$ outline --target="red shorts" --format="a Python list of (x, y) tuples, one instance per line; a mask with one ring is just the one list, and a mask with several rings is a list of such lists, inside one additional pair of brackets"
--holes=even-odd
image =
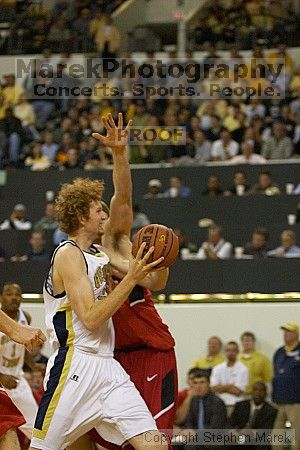
[(12, 428), (16, 428), (22, 425), (26, 422), (23, 416), (17, 408), (13, 403), (5, 391), (0, 387), (0, 437), (4, 435), (6, 432)]
[[(178, 386), (176, 359), (174, 349), (165, 351), (161, 351), (149, 348), (145, 348), (140, 350), (125, 352), (115, 352), (115, 359), (119, 362), (128, 374), (143, 398), (156, 422), (158, 429), (162, 431), (167, 430), (172, 430), (175, 416)], [(92, 440), (109, 449), (116, 450), (120, 447), (106, 443), (102, 439), (94, 429), (89, 433)]]

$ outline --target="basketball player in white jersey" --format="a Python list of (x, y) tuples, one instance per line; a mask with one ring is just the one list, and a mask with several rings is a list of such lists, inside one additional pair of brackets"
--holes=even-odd
[[(20, 428), (27, 437), (31, 439), (34, 421), (37, 411), (37, 404), (35, 400), (30, 387), (23, 375), (23, 369), (25, 354), (25, 347), (15, 342), (3, 333), (0, 333), (0, 382), (7, 392), (13, 402), (22, 413), (26, 421)], [(22, 294), (20, 286), (16, 284), (5, 284), (1, 296), (1, 310), (5, 313), (12, 319), (20, 324), (25, 326), (30, 324), (30, 316), (20, 308), (22, 298)]]
[[(56, 207), (60, 228), (68, 234), (69, 240), (62, 243), (56, 250), (52, 258), (49, 274), (44, 287), (44, 295), (46, 314), (46, 322), (52, 345), (58, 349), (50, 359), (47, 367), (46, 382), (46, 390), (39, 407), (30, 449), (55, 450), (64, 449), (94, 427), (100, 428), (102, 437), (118, 445), (128, 442), (137, 450), (142, 450), (151, 443), (152, 450), (166, 450), (167, 448), (145, 403), (122, 367), (113, 359), (114, 343), (114, 331), (111, 317), (126, 299), (133, 288), (158, 265), (162, 262), (163, 257), (147, 265), (147, 261), (154, 250), (152, 246), (142, 259), (145, 244), (141, 246), (136, 258), (131, 263), (128, 273), (115, 289), (109, 294), (106, 280), (109, 269), (109, 259), (105, 253), (91, 254), (90, 249), (97, 237), (103, 218), (101, 200), (104, 186), (102, 182), (85, 179), (77, 179), (72, 183), (63, 185), (58, 196)], [(107, 131), (106, 144), (112, 149), (115, 164), (121, 164), (128, 135), (128, 127), (123, 131), (122, 115), (119, 115), (118, 128), (114, 123), (111, 116), (104, 123)], [(111, 211), (110, 224), (116, 231), (122, 222), (122, 211), (117, 211), (118, 199), (116, 195), (114, 205)]]
[[(24, 418), (11, 401), (4, 390), (3, 391), (0, 385), (0, 450), (20, 450), (16, 429), (25, 422)], [(0, 332), (4, 333), (17, 343), (24, 345), (28, 350), (32, 350), (37, 346), (46, 341), (46, 339), (41, 330), (16, 322), (5, 314), (1, 309), (0, 311)]]

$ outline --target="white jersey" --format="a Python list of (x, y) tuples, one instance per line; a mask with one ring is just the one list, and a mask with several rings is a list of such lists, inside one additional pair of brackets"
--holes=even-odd
[[(23, 373), (23, 369), (25, 353), (25, 347), (22, 345), (15, 342), (4, 333), (0, 332), (0, 372), (4, 374), (15, 376), (17, 378), (21, 377)], [(29, 324), (23, 311), (20, 308), (19, 312), (18, 323), (25, 325)]]
[[(92, 332), (85, 327), (71, 308), (68, 298), (65, 292), (57, 294), (53, 292), (52, 269), (56, 254), (63, 245), (73, 245), (79, 248), (85, 260), (88, 276), (92, 286), (94, 294), (95, 302), (100, 301), (107, 296), (107, 279), (109, 264), (109, 258), (105, 253), (101, 252), (92, 254), (81, 250), (75, 242), (69, 240), (62, 243), (56, 250), (52, 258), (50, 270), (44, 285), (44, 299), (46, 314), (46, 325), (50, 341), (54, 351), (61, 347), (73, 346), (85, 352), (94, 353), (106, 356), (113, 356), (114, 346), (114, 330), (111, 318)], [(86, 300), (83, 297), (82, 301)]]

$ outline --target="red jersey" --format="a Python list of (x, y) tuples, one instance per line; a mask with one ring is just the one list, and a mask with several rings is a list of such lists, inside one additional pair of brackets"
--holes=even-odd
[(140, 286), (136, 286), (133, 290), (128, 298), (114, 315), (113, 320), (115, 331), (115, 348), (118, 350), (144, 346), (163, 351), (171, 349), (175, 346), (175, 342), (166, 324), (164, 324), (155, 307), (153, 301), (151, 291)]

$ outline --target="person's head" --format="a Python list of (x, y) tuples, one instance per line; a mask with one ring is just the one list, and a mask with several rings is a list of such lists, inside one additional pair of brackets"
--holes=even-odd
[(55, 206), (60, 229), (69, 235), (73, 236), (83, 231), (92, 241), (98, 237), (99, 228), (102, 222), (102, 207), (101, 202), (104, 189), (104, 185), (103, 181), (93, 180), (86, 178), (77, 178), (71, 183), (67, 183), (63, 184), (56, 200)]
[(223, 236), (222, 229), (220, 226), (216, 225), (211, 225), (208, 230), (208, 241), (214, 245), (214, 246), (217, 245), (222, 238)]
[(202, 397), (208, 394), (210, 390), (210, 384), (209, 375), (204, 373), (203, 371), (203, 373), (199, 372), (201, 373), (195, 375), (192, 381), (192, 383), (191, 387), (196, 394)]
[(272, 186), (272, 178), (271, 173), (266, 171), (267, 172), (262, 172), (259, 176), (259, 185), (262, 189), (266, 189)]
[(76, 166), (78, 162), (78, 153), (77, 149), (73, 148), (72, 148), (67, 151), (68, 158), (68, 164), (71, 166)]
[(33, 253), (39, 253), (43, 251), (45, 247), (45, 241), (43, 233), (40, 231), (36, 231), (32, 232), (29, 242)]
[(255, 350), (255, 346), (256, 340), (254, 333), (247, 331), (241, 335), (241, 341), (243, 352), (248, 353), (250, 353), (254, 351)]
[(253, 142), (250, 140), (246, 140), (248, 141), (243, 142), (241, 147), (242, 149), (242, 153), (244, 157), (248, 159), (253, 153), (254, 147)]
[(14, 211), (13, 209), (14, 217), (18, 220), (24, 220), (26, 216), (26, 209), (25, 205), (21, 204), (18, 204), (14, 206)]
[(33, 145), (31, 152), (32, 157), (35, 159), (41, 158), (42, 154), (41, 143), (37, 142)]
[(265, 400), (267, 393), (267, 389), (265, 383), (261, 381), (258, 381), (254, 383), (252, 387), (252, 399), (257, 406), (263, 403)]
[(199, 125), (200, 121), (198, 117), (196, 116), (192, 116), (190, 120), (190, 125), (192, 130), (194, 131), (199, 129)]
[(198, 129), (200, 130), (194, 130), (194, 140), (196, 144), (201, 145), (205, 142), (206, 138), (204, 133), (203, 130)]
[(296, 244), (296, 234), (291, 230), (284, 230), (281, 235), (281, 244), (284, 249), (287, 250), (291, 247)]
[(299, 327), (297, 323), (293, 322), (290, 322), (285, 324), (280, 327), (284, 332), (283, 336), (285, 345), (289, 347), (293, 347), (299, 340)]
[(22, 292), (21, 288), (18, 284), (14, 283), (6, 283), (3, 288), (1, 296), (1, 308), (4, 312), (10, 316), (12, 315), (16, 315), (19, 309), (22, 299)]
[(220, 126), (220, 120), (218, 116), (216, 115), (212, 115), (210, 116), (211, 124), (211, 128), (214, 129), (218, 129)]
[(161, 181), (158, 179), (150, 179), (148, 183), (148, 191), (151, 195), (155, 196), (160, 193), (161, 193), (162, 187)]
[(222, 130), (222, 131), (220, 135), (221, 139), (222, 140), (224, 144), (228, 144), (231, 140), (231, 133), (226, 129)]
[(243, 171), (236, 171), (234, 175), (234, 185), (237, 186), (244, 185), (244, 187), (247, 183), (247, 177), (245, 172)]
[(45, 365), (43, 364), (37, 364), (33, 369), (31, 373), (31, 375), (30, 386), (33, 392), (38, 392), (43, 386), (43, 382), (45, 374)]
[(269, 236), (267, 230), (259, 227), (255, 229), (252, 235), (251, 242), (254, 248), (258, 249), (262, 248), (266, 245)]
[(280, 139), (284, 137), (286, 133), (285, 127), (284, 123), (280, 122), (275, 122), (272, 127), (273, 134), (276, 139)]
[(218, 192), (220, 188), (220, 181), (218, 176), (212, 175), (208, 178), (207, 187), (210, 192)]
[(54, 139), (53, 134), (51, 131), (45, 131), (44, 136), (44, 140), (45, 144), (49, 145), (53, 143)]
[(194, 367), (190, 369), (189, 370), (187, 374), (187, 385), (190, 387), (192, 387), (192, 382), (195, 376), (201, 375), (202, 373), (201, 369)]
[(8, 74), (4, 76), (6, 82), (6, 86), (11, 87), (15, 85), (16, 78), (14, 74)]
[(217, 336), (213, 336), (208, 339), (208, 344), (207, 342), (208, 348), (208, 356), (215, 356), (219, 354), (221, 352), (222, 348), (222, 343), (221, 339)]
[(173, 188), (180, 189), (183, 184), (182, 178), (179, 176), (172, 176), (171, 178), (170, 176), (169, 183), (170, 187)]
[(224, 352), (228, 362), (233, 363), (235, 363), (236, 362), (239, 351), (239, 347), (237, 343), (233, 341), (229, 341), (225, 346)]

